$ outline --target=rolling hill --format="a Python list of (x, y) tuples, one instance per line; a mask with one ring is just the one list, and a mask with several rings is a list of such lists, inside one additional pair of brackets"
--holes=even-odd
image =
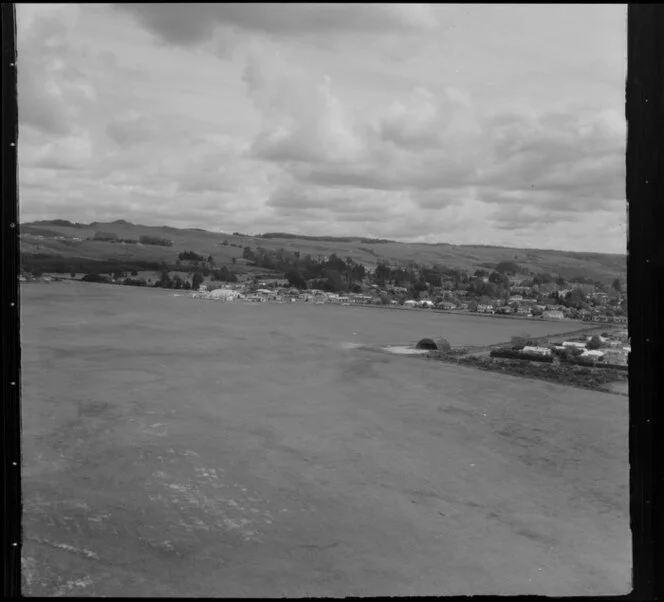
[[(412, 261), (422, 264), (440, 264), (448, 267), (473, 271), (479, 268), (492, 268), (500, 261), (513, 261), (523, 268), (524, 273), (547, 272), (569, 278), (582, 276), (609, 283), (617, 277), (624, 281), (626, 276), (626, 255), (617, 254), (587, 253), (474, 245), (407, 243), (387, 240), (356, 237), (303, 236), (284, 233), (269, 233), (258, 236), (219, 233), (198, 229), (180, 229), (167, 226), (149, 226), (133, 224), (124, 220), (107, 223), (94, 222), (89, 224), (74, 223), (63, 220), (51, 220), (20, 224), (21, 253), (25, 255), (44, 255), (93, 260), (154, 261), (173, 264), (181, 251), (190, 250), (202, 255), (212, 255), (218, 265), (231, 265), (233, 259), (240, 260), (244, 246), (274, 250), (281, 249), (315, 256), (335, 253), (343, 258), (350, 257), (357, 262), (374, 265), (382, 260), (405, 263)], [(172, 241), (172, 246), (143, 245), (94, 240), (90, 240), (97, 232), (112, 233), (122, 240), (137, 241), (142, 236), (160, 237)]]

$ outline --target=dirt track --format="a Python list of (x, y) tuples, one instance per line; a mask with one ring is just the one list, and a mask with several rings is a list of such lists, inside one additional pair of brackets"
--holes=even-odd
[(23, 287), (24, 579), (26, 595), (183, 596), (297, 596), (499, 594), (594, 595), (627, 593), (630, 575), (630, 537), (628, 513), (627, 399), (343, 346), (362, 325), (367, 333), (373, 316), (382, 320), (375, 332), (389, 327), (389, 312), (361, 312), (364, 324), (315, 322), (287, 305), (270, 309), (203, 303), (153, 292), (99, 286)]

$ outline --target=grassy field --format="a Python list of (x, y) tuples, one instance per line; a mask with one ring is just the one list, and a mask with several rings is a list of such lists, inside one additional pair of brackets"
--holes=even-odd
[[(27, 596), (303, 596), (488, 594), (613, 595), (629, 591), (631, 556), (628, 504), (627, 400), (622, 397), (364, 350), (349, 344), (406, 344), (441, 328), (452, 344), (485, 344), (509, 338), (524, 327), (505, 320), (321, 306), (220, 304), (173, 296), (169, 291), (65, 282), (21, 286), (24, 489), (24, 585)], [(542, 329), (566, 326), (543, 322)]]
[(234, 236), (229, 234), (199, 230), (144, 226), (126, 223), (94, 224), (77, 227), (38, 223), (21, 225), (21, 234), (42, 234), (84, 238), (94, 236), (96, 231), (113, 232), (123, 239), (137, 239), (142, 235), (160, 236), (173, 241), (173, 247), (123, 245), (94, 241), (83, 241), (73, 245), (67, 241), (40, 239), (24, 236), (21, 240), (21, 251), (25, 253), (42, 253), (94, 259), (115, 259), (174, 262), (178, 253), (184, 250), (192, 250), (205, 256), (212, 255), (218, 265), (230, 265), (233, 258), (241, 258), (242, 247), (222, 245), (224, 239), (234, 245), (298, 251), (302, 254), (325, 255), (336, 253), (342, 257), (350, 257), (359, 262), (375, 264), (382, 258), (394, 261), (414, 261), (425, 264), (439, 263), (452, 268), (459, 268), (471, 271), (481, 267), (493, 266), (501, 261), (514, 261), (524, 268), (535, 272), (544, 271), (557, 273), (567, 278), (582, 276), (600, 280), (609, 284), (617, 277), (624, 281), (626, 276), (626, 255), (591, 253), (577, 253), (561, 251), (465, 245), (400, 243), (396, 242), (381, 243), (328, 241), (313, 241), (300, 238), (272, 239)]

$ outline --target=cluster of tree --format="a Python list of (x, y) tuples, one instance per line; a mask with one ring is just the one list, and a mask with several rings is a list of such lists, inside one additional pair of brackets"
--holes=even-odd
[(82, 276), (81, 280), (85, 282), (102, 283), (111, 283), (111, 279), (109, 276), (99, 273), (92, 273)]
[(497, 273), (513, 276), (522, 271), (520, 267), (513, 261), (502, 261), (497, 264), (494, 269)]
[(587, 309), (589, 306), (586, 299), (586, 295), (582, 289), (578, 288), (575, 288), (566, 294), (564, 298), (561, 298), (559, 294), (556, 294), (556, 297), (559, 302), (566, 307), (580, 310)]
[(204, 276), (209, 276), (213, 281), (232, 282), (237, 282), (237, 275), (224, 266), (218, 269), (210, 270), (205, 269), (202, 271)]
[(208, 263), (212, 263), (213, 259), (211, 255), (207, 257), (198, 254), (192, 251), (186, 250), (178, 254), (178, 259), (182, 261), (201, 261), (199, 262), (207, 261)]
[(181, 289), (185, 290), (198, 289), (203, 280), (202, 276), (198, 273), (195, 273), (192, 284), (188, 280), (184, 280), (178, 275), (171, 277), (169, 271), (165, 270), (160, 273), (158, 280), (157, 280), (152, 285), (153, 287), (162, 288), (175, 289), (179, 290)]
[(171, 247), (173, 245), (173, 241), (162, 237), (144, 235), (139, 236), (139, 242), (145, 245), (151, 245)]
[(467, 286), (468, 296), (471, 298), (489, 298), (489, 303), (494, 299), (505, 299), (509, 294), (509, 285), (491, 281), (491, 275), (488, 283), (481, 279), (474, 280)]
[(312, 281), (312, 287), (332, 292), (339, 292), (355, 290), (366, 277), (364, 265), (354, 262), (351, 258), (343, 259), (334, 254), (330, 255), (326, 260), (317, 260), (308, 255), (303, 258), (299, 252), (288, 252), (283, 249), (270, 250), (260, 247), (253, 249), (247, 246), (243, 250), (243, 258), (249, 261), (255, 266), (274, 271), (282, 272), (291, 285), (300, 288), (306, 288), (307, 281)]
[(545, 272), (541, 272), (534, 275), (531, 280), (532, 284), (537, 286), (542, 285), (551, 284), (555, 282), (555, 277), (549, 273)]
[(398, 266), (393, 267), (382, 261), (376, 266), (374, 276), (375, 283), (382, 287), (388, 284), (399, 287), (408, 287), (417, 282), (419, 278), (415, 270), (411, 270)]
[(307, 289), (307, 283), (301, 273), (294, 269), (287, 271), (285, 276), (289, 283), (289, 286), (297, 288), (303, 290)]
[(595, 350), (599, 349), (604, 346), (602, 340), (599, 336), (595, 335), (591, 337), (591, 338), (586, 345), (587, 349), (591, 350)]

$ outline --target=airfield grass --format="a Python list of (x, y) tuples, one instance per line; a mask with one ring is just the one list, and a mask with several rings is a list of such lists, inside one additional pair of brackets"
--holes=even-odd
[[(23, 572), (25, 595), (256, 596), (438, 595), (477, 594), (616, 595), (630, 590), (631, 552), (628, 507), (627, 398), (355, 348), (347, 343), (371, 345), (406, 344), (443, 329), (451, 344), (480, 345), (506, 340), (525, 326), (504, 320), (326, 306), (225, 304), (201, 301), (159, 290), (65, 282), (21, 286), (24, 527)], [(541, 328), (566, 327), (549, 323)]]

